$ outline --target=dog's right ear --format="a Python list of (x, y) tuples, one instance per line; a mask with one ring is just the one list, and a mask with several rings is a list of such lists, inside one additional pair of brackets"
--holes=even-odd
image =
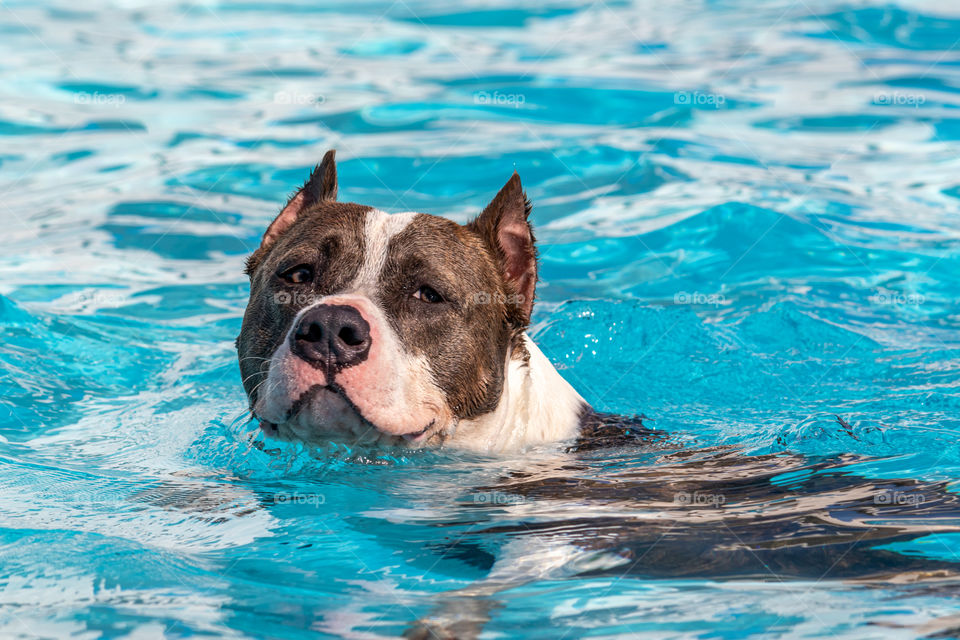
[(324, 156), (320, 164), (316, 166), (306, 183), (291, 197), (280, 213), (269, 226), (263, 236), (260, 247), (250, 257), (247, 263), (247, 274), (252, 274), (261, 256), (284, 232), (290, 228), (301, 214), (319, 202), (336, 200), (338, 187), (335, 158), (335, 149), (330, 149)]
[(271, 244), (293, 224), (301, 213), (321, 201), (335, 201), (337, 194), (337, 180), (335, 160), (335, 150), (331, 149), (324, 156), (320, 164), (316, 166), (304, 186), (296, 192), (264, 234), (261, 244), (261, 250)]

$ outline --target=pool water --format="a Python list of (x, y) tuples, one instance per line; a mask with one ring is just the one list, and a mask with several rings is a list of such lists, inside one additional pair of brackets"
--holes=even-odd
[[(193, 2), (5, 0), (0, 12), (0, 637), (396, 637), (418, 620), (451, 621), (460, 637), (899, 638), (960, 636), (954, 564), (960, 563), (960, 332), (960, 10), (942, 2), (737, 1), (637, 2), (513, 1)], [(417, 210), (465, 221), (518, 169), (533, 201), (542, 275), (532, 334), (558, 368), (597, 410), (639, 415), (669, 443), (562, 454), (548, 448), (507, 456), (305, 449), (264, 440), (248, 417), (233, 344), (248, 294), (242, 263), (285, 198), (329, 147), (338, 149), (341, 198), (395, 211)], [(843, 572), (855, 558), (861, 575), (888, 566), (911, 579), (874, 581)], [(821, 557), (813, 534), (840, 532)]]

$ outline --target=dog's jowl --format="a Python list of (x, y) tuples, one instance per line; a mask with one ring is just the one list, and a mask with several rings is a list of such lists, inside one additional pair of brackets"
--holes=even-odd
[(367, 444), (389, 444), (418, 447), (444, 445), (481, 450), (503, 450), (575, 437), (588, 406), (525, 334), (533, 306), (537, 276), (536, 248), (529, 220), (530, 207), (516, 172), (477, 218), (465, 226), (438, 216), (412, 212), (391, 214), (367, 206), (338, 202), (334, 151), (330, 152), (266, 230), (260, 246), (247, 262), (252, 291), (237, 344), (244, 383), (253, 412), (269, 436), (315, 444), (330, 440)]

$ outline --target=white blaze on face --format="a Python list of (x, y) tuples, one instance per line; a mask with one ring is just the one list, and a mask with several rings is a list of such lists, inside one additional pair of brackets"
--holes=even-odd
[(365, 244), (363, 262), (353, 284), (349, 289), (353, 291), (363, 291), (372, 296), (377, 289), (383, 268), (386, 262), (390, 240), (405, 229), (418, 214), (414, 212), (397, 213), (392, 215), (376, 209), (372, 209), (367, 212), (365, 220), (364, 237)]
[[(426, 429), (429, 435), (447, 426), (453, 420), (445, 396), (435, 383), (429, 364), (424, 358), (408, 353), (383, 312), (374, 302), (390, 240), (410, 223), (416, 213), (389, 214), (372, 209), (366, 216), (364, 259), (356, 277), (344, 292), (322, 298), (298, 313), (281, 344), (271, 358), (268, 378), (254, 408), (257, 415), (276, 424), (284, 423), (298, 438), (309, 441), (326, 435), (352, 435), (363, 441), (377, 440), (381, 435), (398, 436), (417, 434)], [(318, 305), (346, 305), (357, 310), (370, 327), (370, 348), (366, 360), (335, 373), (334, 380), (327, 380), (324, 371), (312, 366), (291, 352), (290, 341), (302, 317)], [(334, 383), (347, 398), (324, 387)]]

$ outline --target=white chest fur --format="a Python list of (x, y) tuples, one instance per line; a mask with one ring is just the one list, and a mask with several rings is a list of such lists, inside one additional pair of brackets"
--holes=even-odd
[(529, 446), (572, 439), (577, 435), (582, 411), (587, 405), (581, 396), (556, 370), (552, 364), (530, 338), (524, 333), (524, 341), (530, 356), (528, 364), (508, 358), (503, 392), (496, 410), (477, 419), (461, 421), (447, 443), (458, 448), (488, 452), (501, 452), (521, 449)]

